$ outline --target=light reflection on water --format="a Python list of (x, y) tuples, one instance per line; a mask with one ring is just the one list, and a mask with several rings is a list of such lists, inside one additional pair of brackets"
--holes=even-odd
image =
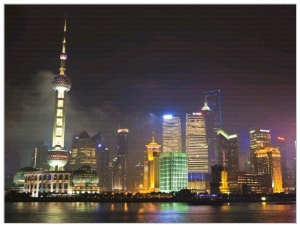
[(266, 223), (270, 222), (291, 223), (296, 223), (296, 204), (283, 204), (285, 205), (266, 203), (232, 203), (219, 206), (212, 206), (208, 205), (202, 206), (190, 206), (185, 203), (106, 203), (84, 202), (75, 202), (71, 203), (63, 202), (38, 202), (26, 203), (20, 202), (18, 203), (5, 203), (5, 222), (20, 222), (43, 223), (47, 222), (56, 223), (74, 223), (127, 222), (132, 222), (142, 223), (146, 222), (153, 223), (200, 223), (235, 222), (244, 223), (249, 222), (253, 223), (255, 222)]

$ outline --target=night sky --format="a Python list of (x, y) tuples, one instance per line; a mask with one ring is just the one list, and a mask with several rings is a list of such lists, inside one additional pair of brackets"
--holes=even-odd
[(67, 12), (67, 49), (66, 73), (72, 81), (72, 89), (67, 93), (66, 128), (65, 147), (70, 151), (72, 136), (85, 130), (92, 136), (101, 131), (103, 142), (111, 152), (111, 158), (116, 156), (117, 146), (117, 131), (119, 127), (129, 129), (129, 156), (132, 165), (142, 162), (145, 145), (151, 142), (152, 132), (155, 132), (155, 141), (162, 145), (162, 116), (167, 113), (180, 117), (183, 124), (185, 123), (185, 114), (201, 110), (204, 100), (203, 91), (221, 90), (223, 129), (230, 134), (238, 134), (241, 159), (246, 159), (249, 147), (249, 128), (256, 126), (269, 128), (273, 139), (279, 135), (287, 139), (289, 157), (295, 156), (296, 110), (296, 5), (105, 5), (5, 5), (4, 27), (5, 33), (5, 150), (23, 153), (29, 149), (33, 149), (43, 140), (52, 142), (55, 92), (52, 88), (52, 80), (59, 72), (63, 33), (64, 17)]

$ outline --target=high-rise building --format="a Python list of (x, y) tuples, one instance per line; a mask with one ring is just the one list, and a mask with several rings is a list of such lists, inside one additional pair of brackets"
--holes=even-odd
[(206, 181), (210, 180), (210, 165), (208, 155), (208, 147), (206, 133), (206, 126), (204, 116), (201, 112), (198, 112), (190, 114), (186, 114), (186, 152), (188, 156), (188, 188), (193, 189), (200, 191), (205, 192), (207, 188)]
[(128, 136), (129, 130), (127, 129), (118, 129), (118, 144), (117, 155), (116, 159), (114, 163), (113, 176), (113, 184), (114, 190), (122, 191), (126, 191), (127, 189), (127, 172), (128, 174), (127, 167), (128, 146)]
[(265, 148), (266, 147), (271, 146), (271, 138), (270, 129), (258, 127), (253, 127), (255, 128), (251, 128), (249, 132), (250, 140), (250, 150), (249, 159), (251, 168), (251, 172), (254, 173), (257, 169), (255, 166), (254, 162), (255, 160), (255, 154), (254, 154), (256, 150)]
[(208, 152), (208, 148), (206, 136), (206, 130), (204, 118), (202, 113), (194, 113), (186, 115), (186, 152), (188, 155), (188, 173), (209, 173)]
[(220, 90), (213, 90), (215, 91), (210, 91), (204, 92), (204, 105), (202, 108), (202, 112), (204, 116), (205, 120), (206, 128), (206, 133), (208, 145), (208, 154), (210, 165), (215, 165), (219, 164), (217, 155), (218, 149), (217, 136), (216, 132), (220, 129), (222, 128), (222, 120), (221, 99), (221, 95)]
[(60, 74), (56, 76), (53, 80), (53, 88), (56, 92), (55, 105), (55, 115), (54, 120), (52, 148), (50, 151), (48, 151), (47, 161), (50, 166), (50, 170), (64, 170), (64, 166), (67, 164), (69, 156), (68, 151), (64, 147), (65, 130), (66, 110), (66, 94), (71, 88), (71, 81), (69, 77), (65, 73), (66, 68), (65, 67), (65, 62), (67, 58), (66, 49), (66, 21), (65, 19), (64, 32), (64, 36), (62, 44), (62, 52), (60, 55), (61, 65), (59, 69)]
[(164, 115), (163, 120), (162, 133), (163, 131), (163, 152), (182, 152), (181, 129), (181, 125), (180, 118), (178, 117), (174, 117), (171, 115)]
[(41, 143), (33, 150), (32, 155), (32, 161), (31, 166), (32, 166), (41, 170), (47, 170), (49, 169), (49, 165), (46, 160), (48, 151), (50, 149), (50, 145), (49, 143), (44, 141), (44, 142)]
[(155, 142), (154, 141), (154, 137), (152, 137), (152, 142), (150, 142), (147, 146), (146, 144), (147, 150), (145, 151), (144, 164), (144, 174), (143, 191), (146, 192), (158, 192), (159, 190), (159, 167), (160, 153), (160, 149), (158, 149), (162, 146), (160, 145)]
[(109, 151), (107, 147), (102, 142), (100, 133), (99, 133), (95, 135), (90, 139), (94, 142), (96, 149), (97, 161), (97, 165), (96, 167), (97, 173), (99, 176), (99, 186), (101, 191), (104, 191), (111, 190), (111, 174), (109, 164)]
[(165, 192), (168, 193), (174, 191), (179, 191), (182, 189), (186, 189), (188, 185), (188, 172), (187, 161), (188, 163), (187, 155), (186, 153), (178, 152), (167, 152), (165, 153), (161, 153), (160, 156), (160, 175), (159, 188), (161, 192)]
[(140, 192), (141, 189), (143, 189), (144, 175), (144, 168), (143, 164), (139, 162), (138, 165), (137, 163), (133, 169), (133, 176), (134, 188), (134, 192)]
[(281, 158), (281, 165), (282, 175), (283, 187), (288, 187), (289, 185), (288, 186), (289, 181), (287, 180), (290, 180), (288, 171), (287, 160), (287, 154), (286, 143), (285, 138), (281, 137), (277, 137), (273, 142), (272, 140), (272, 145), (277, 148), (280, 152)]
[(223, 130), (221, 129), (217, 131), (218, 147), (218, 160), (219, 164), (225, 166), (228, 172), (238, 172), (239, 170), (239, 161), (238, 142), (238, 138), (237, 134), (229, 135)]
[(97, 160), (96, 147), (94, 143), (91, 139), (89, 135), (86, 131), (84, 131), (79, 135), (75, 135), (73, 136), (72, 149), (70, 158), (70, 162), (69, 162), (71, 171), (72, 170), (76, 170), (80, 167), (85, 166), (90, 166), (96, 169), (97, 165)]
[(255, 165), (256, 171), (255, 171), (257, 175), (264, 175), (266, 178), (266, 185), (268, 189), (269, 187), (269, 192), (275, 193), (279, 193), (283, 191), (282, 186), (282, 180), (281, 163), (281, 159), (280, 152), (277, 148), (271, 147), (266, 147), (262, 149), (260, 149), (255, 151)]

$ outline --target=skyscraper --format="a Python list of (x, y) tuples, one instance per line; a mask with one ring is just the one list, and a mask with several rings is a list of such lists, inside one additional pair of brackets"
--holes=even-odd
[(62, 45), (62, 52), (60, 55), (61, 65), (59, 69), (60, 74), (56, 76), (53, 80), (53, 88), (56, 92), (55, 105), (55, 115), (54, 120), (52, 148), (48, 153), (47, 157), (47, 161), (50, 166), (50, 170), (64, 170), (64, 166), (67, 164), (69, 155), (68, 156), (68, 151), (64, 147), (65, 130), (66, 108), (66, 93), (70, 90), (71, 86), (71, 82), (70, 78), (66, 76), (65, 71), (66, 70), (65, 66), (65, 62), (67, 58), (66, 49), (66, 20), (65, 18), (64, 31), (64, 35)]
[(109, 151), (107, 147), (102, 142), (100, 133), (99, 133), (95, 135), (90, 139), (94, 142), (96, 149), (97, 161), (97, 165), (96, 167), (97, 173), (99, 176), (99, 186), (101, 191), (111, 190), (111, 179), (110, 175), (111, 175), (109, 164)]
[(187, 114), (186, 117), (186, 151), (188, 155), (188, 169), (189, 173), (209, 173), (208, 154), (208, 148), (206, 136), (206, 130), (204, 118), (202, 113), (198, 112), (198, 113)]
[(46, 142), (42, 142), (33, 150), (32, 155), (32, 166), (41, 170), (47, 170), (49, 169), (49, 165), (46, 160), (48, 151), (51, 148), (50, 143)]
[(163, 118), (163, 124), (162, 128), (163, 132), (163, 152), (160, 156), (160, 182), (159, 180), (160, 191), (165, 192), (178, 191), (181, 189), (187, 188), (188, 177), (187, 162), (187, 154), (182, 152), (181, 127), (180, 118), (169, 115), (165, 115)]
[(143, 188), (144, 176), (144, 168), (143, 164), (139, 162), (140, 163), (136, 164), (133, 170), (133, 176), (134, 188), (134, 192), (138, 192)]
[(273, 142), (272, 140), (272, 145), (277, 148), (280, 152), (281, 158), (281, 165), (282, 175), (283, 187), (287, 187), (289, 186), (288, 183), (289, 178), (287, 162), (287, 152), (285, 138), (281, 137), (277, 137)]
[(210, 165), (214, 165), (219, 164), (217, 154), (218, 149), (217, 136), (216, 132), (220, 129), (222, 128), (222, 120), (221, 99), (221, 95), (220, 90), (213, 90), (215, 91), (210, 91), (204, 92), (204, 105), (202, 108), (202, 112), (204, 116), (205, 120), (206, 127), (206, 131), (208, 146), (208, 154)]
[(118, 141), (118, 145), (116, 161), (115, 162), (113, 172), (113, 186), (115, 190), (124, 191), (128, 190), (127, 189), (127, 166), (128, 146), (128, 136), (129, 130), (127, 129), (118, 129), (118, 137), (117, 135)]
[(158, 149), (162, 146), (160, 145), (155, 142), (154, 141), (154, 137), (152, 137), (152, 142), (150, 142), (147, 146), (146, 144), (147, 150), (145, 151), (144, 164), (144, 178), (143, 187), (144, 191), (149, 192), (158, 192), (159, 190), (159, 171), (160, 149)]
[(178, 117), (174, 117), (171, 115), (165, 115), (163, 118), (163, 125), (162, 129), (163, 135), (163, 152), (182, 152), (181, 130), (181, 125), (180, 118)]
[(239, 161), (238, 142), (238, 138), (237, 134), (229, 135), (223, 130), (221, 128), (217, 133), (218, 141), (219, 145), (218, 146), (218, 159), (219, 165), (221, 165), (225, 167), (228, 172), (238, 172), (239, 170)]
[(188, 156), (188, 188), (194, 189), (205, 192), (207, 188), (206, 189), (205, 181), (209, 181), (210, 176), (207, 175), (210, 173), (210, 168), (208, 156), (208, 147), (206, 135), (206, 127), (204, 117), (201, 112), (196, 112), (198, 113), (186, 114), (186, 152)]
[(70, 159), (70, 169), (72, 170), (76, 170), (80, 167), (84, 166), (88, 166), (93, 167), (95, 170), (97, 166), (97, 160), (96, 147), (94, 143), (91, 139), (89, 135), (86, 131), (84, 131), (79, 135), (75, 135), (73, 136), (72, 149)]
[(249, 157), (250, 155), (250, 160), (251, 172), (254, 173), (258, 169), (256, 168), (255, 167), (255, 162), (254, 164), (255, 158), (255, 151), (259, 149), (262, 149), (271, 145), (271, 138), (270, 129), (257, 127), (253, 127), (255, 128), (251, 128), (249, 132), (250, 140), (250, 152)]
[(255, 167), (256, 171), (255, 171), (257, 175), (264, 175), (266, 178), (266, 185), (269, 189), (269, 192), (274, 193), (279, 193), (283, 191), (282, 186), (282, 180), (280, 152), (277, 148), (271, 147), (270, 148), (269, 146), (262, 149), (257, 150), (254, 152), (255, 156)]

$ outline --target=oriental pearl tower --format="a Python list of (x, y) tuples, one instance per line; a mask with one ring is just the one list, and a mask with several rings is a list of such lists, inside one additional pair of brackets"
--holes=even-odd
[(65, 71), (65, 62), (67, 58), (66, 49), (66, 20), (65, 18), (64, 29), (64, 35), (62, 43), (62, 52), (60, 56), (61, 65), (59, 69), (60, 73), (53, 79), (53, 88), (56, 93), (54, 125), (53, 130), (53, 134), (52, 149), (48, 151), (47, 161), (50, 166), (50, 171), (64, 170), (64, 166), (67, 164), (69, 156), (68, 151), (64, 149), (65, 124), (66, 112), (66, 93), (70, 90), (71, 86), (71, 82), (70, 78), (66, 76)]

